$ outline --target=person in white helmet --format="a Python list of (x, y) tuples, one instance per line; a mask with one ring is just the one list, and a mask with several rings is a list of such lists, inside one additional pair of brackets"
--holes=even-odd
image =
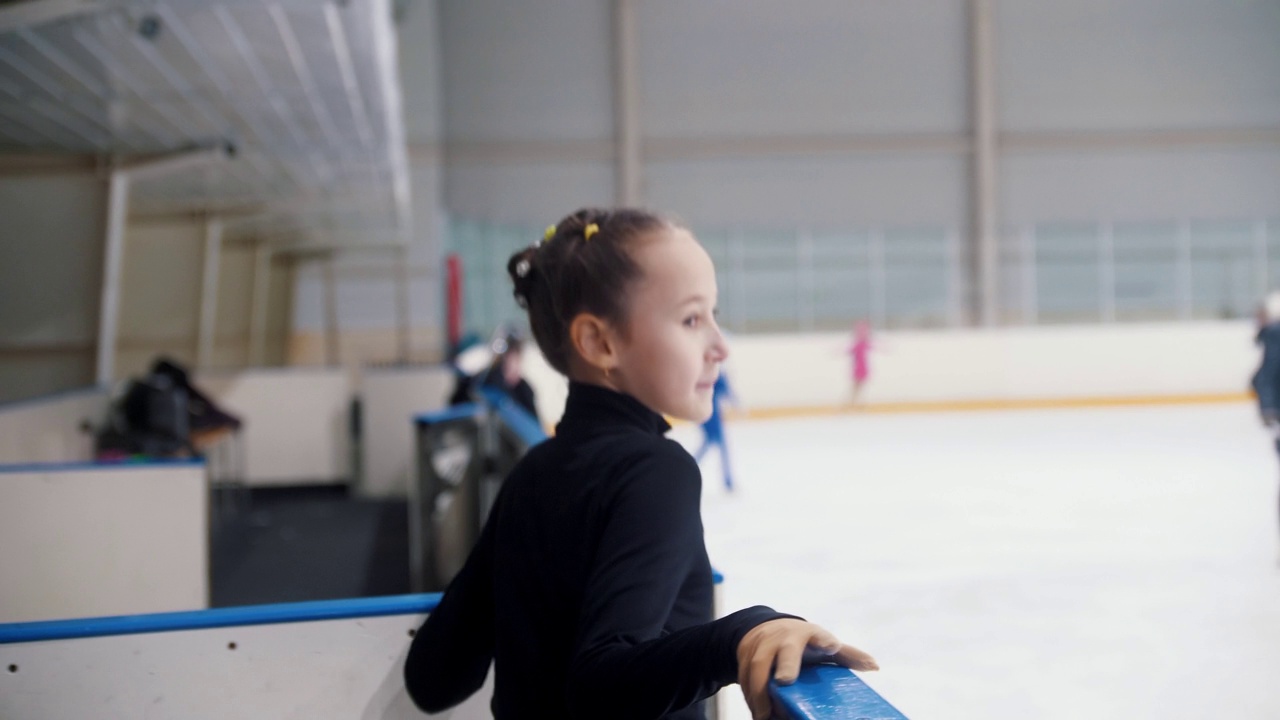
[(1270, 430), (1275, 442), (1277, 452), (1280, 453), (1280, 291), (1274, 291), (1267, 296), (1259, 309), (1258, 318), (1259, 327), (1256, 340), (1263, 353), (1262, 362), (1252, 378), (1252, 387), (1256, 395), (1262, 423)]

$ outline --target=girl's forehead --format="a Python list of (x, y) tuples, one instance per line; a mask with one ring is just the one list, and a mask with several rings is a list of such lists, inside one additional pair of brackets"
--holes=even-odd
[(660, 292), (714, 293), (715, 283), (714, 266), (709, 256), (689, 231), (677, 226), (660, 232), (638, 248), (635, 259), (641, 270), (641, 284)]

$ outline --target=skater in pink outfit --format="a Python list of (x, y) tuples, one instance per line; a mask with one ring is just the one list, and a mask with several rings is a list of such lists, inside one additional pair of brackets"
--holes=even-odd
[(847, 351), (852, 357), (852, 378), (853, 384), (852, 403), (855, 407), (859, 405), (862, 392), (870, 375), (869, 355), (874, 346), (871, 340), (869, 324), (865, 321), (859, 321), (854, 324), (853, 335), (853, 341)]

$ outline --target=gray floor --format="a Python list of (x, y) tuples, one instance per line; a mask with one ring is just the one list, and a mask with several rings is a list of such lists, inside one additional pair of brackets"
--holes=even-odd
[(256, 490), (240, 500), (237, 511), (225, 512), (212, 531), (212, 605), (216, 607), (399, 594), (409, 592), (406, 503), (399, 501), (358, 499), (349, 496), (343, 488), (319, 487)]

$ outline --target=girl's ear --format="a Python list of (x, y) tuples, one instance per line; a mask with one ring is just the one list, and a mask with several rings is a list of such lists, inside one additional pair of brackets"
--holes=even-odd
[(590, 313), (581, 313), (572, 320), (569, 329), (569, 336), (574, 349), (581, 358), (590, 366), (602, 372), (607, 372), (617, 365), (617, 346), (611, 325), (603, 319)]

